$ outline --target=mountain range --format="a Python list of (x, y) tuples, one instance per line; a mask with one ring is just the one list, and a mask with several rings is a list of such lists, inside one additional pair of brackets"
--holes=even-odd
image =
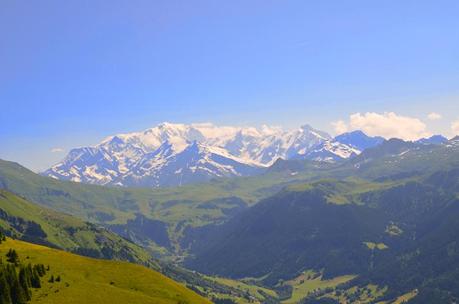
[[(64, 181), (38, 175), (17, 164), (0, 160), (0, 186), (4, 200), (0, 199), (3, 220), (0, 226), (14, 237), (55, 246), (81, 254), (109, 258), (115, 253), (128, 252), (117, 257), (138, 262), (149, 253), (174, 266), (185, 266), (195, 271), (175, 270), (161, 265), (161, 271), (210, 299), (218, 298), (227, 303), (372, 303), (380, 301), (387, 303), (455, 303), (459, 296), (457, 232), (458, 199), (459, 137), (439, 142), (409, 142), (398, 139), (390, 139), (364, 147), (362, 142), (351, 138), (366, 137), (357, 131), (342, 136), (348, 147), (362, 152), (343, 160), (320, 162), (299, 156), (284, 160), (279, 159), (266, 170), (256, 176), (214, 179), (206, 183), (167, 188), (145, 188), (109, 187)], [(203, 142), (193, 141), (183, 149), (197, 149)], [(92, 224), (63, 215), (60, 211), (87, 220)], [(336, 138), (321, 143), (313, 149), (332, 144)]]
[(41, 174), (54, 178), (99, 185), (151, 187), (174, 186), (207, 181), (213, 178), (224, 177), (247, 176), (259, 174), (279, 159), (306, 159), (322, 162), (335, 162), (357, 156), (364, 150), (379, 144), (385, 139), (381, 137), (370, 137), (359, 131), (346, 133), (333, 138), (325, 132), (317, 130), (308, 125), (292, 130), (287, 130), (277, 127), (262, 126), (261, 128), (245, 127), (222, 127), (211, 124), (180, 124), (164, 123), (144, 131), (110, 136), (95, 146), (72, 149), (64, 159)]

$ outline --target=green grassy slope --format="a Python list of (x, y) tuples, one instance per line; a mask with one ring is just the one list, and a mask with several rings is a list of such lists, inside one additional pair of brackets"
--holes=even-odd
[[(145, 267), (125, 262), (103, 260), (84, 257), (58, 250), (17, 240), (8, 239), (0, 245), (0, 256), (4, 256), (11, 247), (17, 251), (21, 260), (27, 263), (41, 263), (51, 266), (42, 283), (42, 288), (34, 290), (31, 303), (57, 303), (61, 304), (70, 303), (83, 303), (114, 304), (118, 303), (145, 304), (149, 303), (162, 304), (210, 303), (210, 302), (179, 284), (155, 271)], [(47, 282), (51, 275), (61, 277), (61, 281), (52, 283)]]
[(4, 190), (0, 190), (0, 229), (10, 236), (31, 242), (55, 247), (80, 254), (115, 260), (124, 260), (146, 265), (163, 273), (177, 281), (185, 283), (189, 286), (201, 291), (209, 298), (216, 296), (235, 298), (244, 298), (245, 290), (224, 285), (196, 273), (165, 264), (159, 265), (146, 250), (130, 242), (107, 230), (80, 220), (72, 216), (55, 211), (30, 202), (24, 199)]
[(145, 250), (138, 246), (103, 228), (97, 227), (96, 225), (84, 222), (72, 216), (57, 212), (41, 206), (31, 203), (26, 200), (4, 190), (0, 190), (0, 227), (6, 234), (36, 243), (40, 243), (85, 255), (96, 257), (123, 260), (144, 264), (151, 266), (156, 266), (149, 255)]

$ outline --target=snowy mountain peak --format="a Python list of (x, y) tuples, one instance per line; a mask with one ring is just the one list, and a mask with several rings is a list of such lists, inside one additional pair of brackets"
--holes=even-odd
[[(48, 169), (44, 174), (55, 178), (89, 183), (131, 186), (170, 186), (203, 181), (216, 177), (251, 175), (272, 164), (279, 158), (287, 159), (297, 157), (313, 157), (327, 161), (351, 157), (360, 152), (358, 147), (341, 143), (326, 133), (306, 125), (296, 129), (290, 130), (264, 125), (259, 128), (251, 127), (219, 126), (209, 123), (181, 124), (164, 122), (154, 127), (138, 132), (119, 134), (108, 137), (96, 146), (73, 149), (63, 161)], [(336, 156), (330, 159), (330, 153)]]

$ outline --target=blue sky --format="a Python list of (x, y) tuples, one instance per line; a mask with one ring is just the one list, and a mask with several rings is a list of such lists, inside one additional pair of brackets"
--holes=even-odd
[[(252, 125), (271, 124), (293, 127), (306, 123), (334, 133), (332, 122), (341, 120), (348, 126), (350, 114), (371, 112), (378, 113), (393, 112), (397, 115), (420, 119), (428, 132), (454, 135), (450, 125), (459, 118), (459, 1), (146, 1), (7, 1), (0, 2), (0, 158), (17, 161), (34, 170), (42, 170), (63, 157), (65, 153), (52, 153), (53, 148), (69, 149), (76, 146), (95, 144), (107, 135), (145, 129), (163, 121), (178, 122), (212, 122), (218, 124)], [(434, 111), (442, 117), (431, 121), (426, 116)]]

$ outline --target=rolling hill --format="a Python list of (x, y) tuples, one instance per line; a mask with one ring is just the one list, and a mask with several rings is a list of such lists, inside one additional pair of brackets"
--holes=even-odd
[[(104, 303), (111, 304), (120, 303), (185, 304), (202, 304), (211, 302), (154, 270), (138, 265), (125, 262), (95, 259), (81, 256), (43, 246), (8, 238), (8, 239), (0, 244), (0, 255), (4, 257), (8, 250), (13, 249), (18, 253), (20, 262), (49, 265), (49, 270), (43, 280), (41, 288), (33, 290), (31, 303)], [(55, 278), (59, 277), (59, 281), (50, 282), (51, 275)]]
[(82, 221), (72, 216), (54, 211), (50, 209), (31, 203), (24, 199), (4, 190), (0, 190), (0, 227), (3, 232), (9, 236), (16, 238), (65, 250), (92, 257), (123, 260), (147, 265), (151, 267), (158, 267), (147, 252), (142, 248), (110, 231), (97, 225)]

